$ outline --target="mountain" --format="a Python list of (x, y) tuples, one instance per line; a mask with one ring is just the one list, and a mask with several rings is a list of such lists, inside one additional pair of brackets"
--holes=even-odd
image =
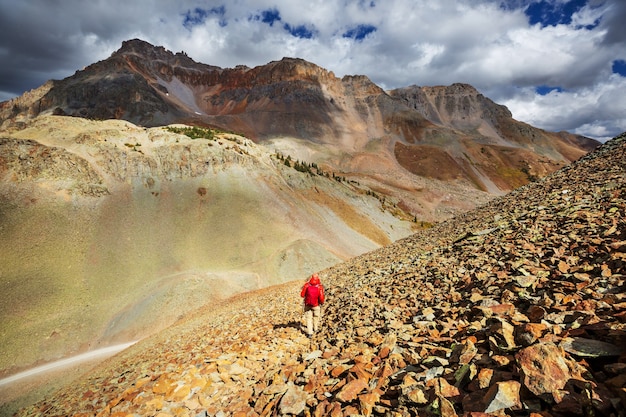
[(626, 133), (583, 158), (540, 180), (411, 236), (320, 272), (327, 294), (321, 331), (310, 340), (301, 331), (300, 282), (293, 282), (232, 298), (223, 304), (207, 306), (163, 332), (137, 344), (44, 399), (19, 411), (18, 416), (112, 415), (323, 415), (482, 416), (524, 415), (539, 416), (620, 416), (626, 409), (626, 268)]
[(140, 40), (127, 41), (111, 57), (0, 105), (0, 376), (4, 376), (40, 364), (112, 344), (134, 341), (159, 332), (202, 306), (211, 306), (231, 296), (296, 279), (404, 238), (417, 230), (490, 201), (510, 189), (534, 181), (590, 151), (598, 143), (575, 135), (549, 133), (513, 120), (507, 109), (492, 102), (469, 85), (457, 84), (447, 87), (411, 87), (385, 92), (364, 76), (335, 77), (332, 73), (304, 60), (289, 58), (258, 67), (225, 69), (197, 63), (183, 53), (175, 54)]
[(94, 119), (123, 119), (142, 126), (158, 126), (174, 123), (217, 127), (222, 130), (240, 133), (258, 143), (264, 142), (352, 179), (396, 200), (401, 207), (427, 221), (437, 221), (541, 177), (580, 157), (598, 145), (597, 141), (565, 133), (551, 133), (514, 120), (507, 108), (493, 102), (468, 85), (460, 84), (444, 87), (409, 87), (386, 92), (362, 75), (336, 77), (333, 73), (303, 59), (287, 58), (253, 68), (242, 66), (225, 69), (195, 62), (183, 52), (175, 53), (136, 39), (127, 41), (107, 59), (93, 64), (63, 80), (53, 81), (19, 98), (0, 104), (0, 120), (6, 125), (43, 113), (76, 116)]

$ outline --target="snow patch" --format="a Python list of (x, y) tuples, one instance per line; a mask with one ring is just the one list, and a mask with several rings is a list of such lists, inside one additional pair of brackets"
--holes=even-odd
[(193, 90), (183, 83), (177, 77), (173, 77), (171, 81), (166, 81), (160, 78), (157, 79), (159, 84), (165, 87), (168, 91), (166, 95), (171, 95), (176, 98), (179, 103), (187, 107), (199, 115), (203, 115), (205, 114), (198, 106), (195, 100), (195, 96)]

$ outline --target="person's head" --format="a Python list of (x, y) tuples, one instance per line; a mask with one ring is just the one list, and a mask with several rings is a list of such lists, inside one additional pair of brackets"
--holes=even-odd
[(313, 273), (309, 281), (310, 284), (313, 285), (317, 285), (321, 282), (318, 274), (317, 273)]

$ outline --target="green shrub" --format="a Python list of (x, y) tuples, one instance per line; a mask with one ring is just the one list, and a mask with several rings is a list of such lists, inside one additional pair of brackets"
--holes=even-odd
[(192, 139), (205, 139), (214, 140), (216, 131), (208, 128), (196, 127), (198, 126), (190, 127), (179, 127), (167, 126), (166, 130), (173, 133), (182, 134), (187, 136)]

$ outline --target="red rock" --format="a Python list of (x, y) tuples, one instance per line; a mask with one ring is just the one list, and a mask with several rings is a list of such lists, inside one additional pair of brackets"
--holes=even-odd
[(539, 323), (542, 318), (546, 315), (546, 311), (543, 307), (535, 305), (532, 305), (528, 310), (526, 314), (530, 321), (534, 323)]
[(458, 388), (450, 384), (443, 378), (435, 378), (426, 382), (426, 386), (434, 388), (436, 394), (442, 396), (446, 398), (451, 398), (459, 396), (460, 392)]
[(324, 400), (317, 404), (312, 414), (312, 417), (323, 417), (329, 415), (330, 415), (330, 408), (331, 406), (328, 400)]
[(339, 353), (339, 349), (335, 348), (333, 348), (331, 349), (325, 350), (322, 355), (323, 360), (324, 359), (328, 359), (332, 357), (337, 355)]
[(545, 324), (541, 323), (524, 323), (526, 324), (519, 325), (515, 327), (515, 339), (516, 343), (522, 346), (529, 346), (534, 343), (538, 340), (547, 332), (548, 328)]
[(200, 407), (200, 403), (198, 399), (194, 397), (184, 402), (184, 406), (192, 411)]
[(393, 375), (393, 370), (388, 364), (384, 364), (375, 374), (375, 375), (378, 379), (378, 381), (376, 385), (376, 389), (380, 389), (385, 386), (387, 385), (389, 376)]
[(380, 398), (380, 394), (377, 390), (369, 393), (358, 395), (358, 399), (360, 407), (360, 414), (366, 416), (370, 416), (374, 407)]
[(306, 403), (307, 397), (307, 393), (300, 386), (294, 385), (290, 385), (289, 387), (282, 397), (278, 406), (279, 410), (281, 414), (289, 414), (298, 415), (305, 410)]
[(181, 385), (183, 386), (179, 386), (171, 393), (170, 398), (172, 401), (181, 402), (185, 400), (189, 397), (191, 391), (191, 387), (188, 385)]
[(453, 404), (448, 400), (445, 398), (441, 396), (438, 397), (439, 403), (439, 409), (441, 417), (458, 417), (458, 414), (457, 414)]
[(304, 387), (304, 390), (310, 393), (319, 392), (321, 387), (324, 387), (327, 382), (328, 382), (329, 378), (326, 374), (322, 374), (323, 370), (319, 370), (321, 371), (311, 376), (310, 376), (307, 382)]
[(500, 316), (509, 316), (513, 315), (515, 311), (515, 307), (513, 304), (507, 303), (502, 303), (504, 304), (499, 304), (491, 306), (489, 308), (493, 313), (494, 314)]
[(503, 319), (495, 319), (488, 330), (490, 335), (489, 340), (492, 345), (493, 349), (505, 352), (515, 348), (516, 345), (514, 337), (514, 326)]
[(462, 365), (469, 364), (476, 355), (478, 351), (473, 341), (468, 338), (464, 342), (460, 344), (453, 350), (450, 362), (457, 362)]
[(513, 358), (511, 356), (499, 355), (493, 355), (491, 359), (492, 359), (493, 363), (499, 367), (503, 367), (508, 365), (512, 362)]
[(418, 382), (413, 376), (413, 374), (409, 373), (408, 373), (403, 377), (401, 387), (407, 387), (412, 386), (418, 384)]
[(337, 378), (338, 377), (345, 372), (348, 368), (348, 366), (344, 365), (338, 365), (331, 370), (330, 374), (333, 378)]
[(423, 405), (428, 403), (428, 398), (425, 391), (421, 387), (416, 385), (407, 389), (404, 395), (407, 399), (413, 403)]
[(347, 406), (343, 411), (343, 416), (346, 417), (351, 417), (359, 415), (359, 411), (357, 407), (353, 406)]
[(338, 403), (334, 403), (329, 413), (330, 417), (343, 417), (343, 413), (341, 407), (342, 406)]
[(174, 381), (173, 381), (168, 378), (164, 376), (162, 376), (162, 377), (158, 379), (154, 385), (153, 384), (152, 391), (156, 394), (167, 394), (176, 388)]
[(488, 368), (484, 368), (479, 371), (477, 378), (480, 390), (481, 389), (488, 388), (491, 384), (491, 380), (494, 374), (493, 370)]
[(249, 407), (243, 407), (242, 409), (233, 412), (232, 417), (251, 417), (258, 416), (254, 411), (254, 409), (248, 406)]
[(516, 357), (523, 379), (524, 386), (537, 396), (542, 396), (546, 394), (556, 395), (558, 391), (563, 389), (568, 381), (573, 378), (581, 378), (579, 374), (570, 372), (570, 369), (577, 369), (578, 365), (573, 361), (567, 359), (562, 349), (551, 343), (540, 343), (523, 349), (518, 352)]
[(360, 393), (368, 387), (368, 382), (364, 379), (356, 379), (346, 384), (336, 396), (336, 398), (345, 403), (349, 402), (357, 398)]
[(357, 379), (363, 379), (368, 381), (372, 377), (371, 373), (367, 370), (367, 365), (363, 363), (357, 363), (349, 369), (350, 374), (355, 375), (353, 376)]
[(517, 410), (521, 409), (520, 392), (520, 388), (521, 386), (519, 382), (513, 380), (511, 381), (499, 382), (493, 385), (487, 392), (484, 399), (486, 407), (484, 411), (487, 413), (495, 412), (500, 410), (507, 409)]
[(159, 396), (160, 397), (156, 397), (151, 400), (146, 402), (145, 404), (145, 408), (146, 412), (150, 413), (154, 413), (162, 409), (164, 404), (163, 398)]
[(388, 357), (391, 351), (391, 348), (387, 346), (383, 346), (380, 350), (378, 354), (378, 358), (379, 357), (382, 359), (384, 359)]

